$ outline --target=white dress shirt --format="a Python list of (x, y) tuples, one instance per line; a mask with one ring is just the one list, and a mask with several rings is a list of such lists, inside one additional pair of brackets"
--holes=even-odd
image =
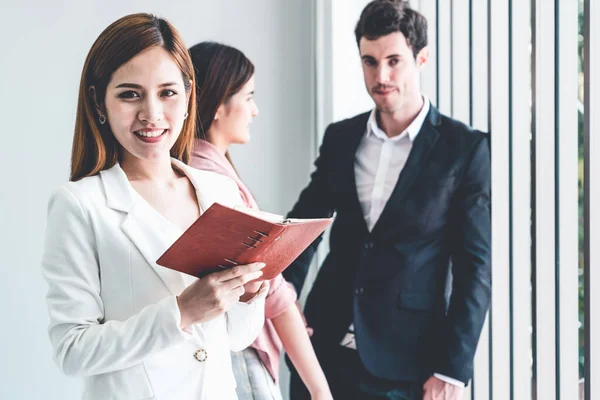
[(355, 156), (354, 170), (358, 197), (367, 226), (371, 231), (375, 225), (393, 191), (399, 176), (408, 158), (414, 141), (422, 127), (430, 108), (429, 100), (424, 97), (424, 105), (419, 113), (403, 133), (393, 137), (388, 137), (384, 131), (377, 126), (377, 114), (375, 108), (371, 113), (364, 136), (360, 143)]
[[(377, 113), (375, 108), (371, 113), (367, 124), (366, 131), (356, 151), (354, 167), (356, 186), (358, 197), (368, 229), (372, 231), (395, 187), (402, 170), (412, 149), (413, 143), (420, 131), (430, 109), (430, 103), (427, 97), (423, 96), (424, 103), (420, 112), (401, 135), (390, 137), (377, 125)], [(353, 324), (351, 325), (348, 333), (341, 343), (345, 346), (351, 348), (355, 348)], [(435, 373), (436, 377), (449, 383), (459, 386), (464, 386), (463, 382)]]

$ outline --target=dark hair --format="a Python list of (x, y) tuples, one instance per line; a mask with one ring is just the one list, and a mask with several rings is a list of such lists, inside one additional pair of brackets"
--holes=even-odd
[(235, 94), (240, 91), (243, 87), (253, 76), (255, 68), (251, 61), (239, 49), (220, 43), (207, 41), (196, 44), (189, 49), (196, 77), (197, 106), (196, 111), (196, 137), (208, 141), (207, 134), (211, 126), (219, 106), (225, 103)]
[[(153, 47), (162, 47), (171, 55), (181, 71), (186, 92), (191, 92), (188, 108), (190, 114), (195, 113), (195, 87), (189, 83), (194, 80), (193, 67), (185, 45), (176, 29), (167, 21), (150, 14), (140, 13), (125, 16), (114, 22), (101, 33), (92, 46), (86, 58), (81, 77), (74, 136), (72, 150), (70, 179), (74, 181), (96, 174), (100, 171), (110, 168), (118, 161), (120, 147), (108, 125), (100, 126), (95, 103), (89, 88), (94, 87), (96, 95), (96, 101), (102, 106), (104, 102), (107, 87), (113, 73), (121, 66), (143, 51)], [(184, 122), (181, 133), (171, 150), (171, 156), (187, 163), (194, 143), (195, 122), (194, 118), (187, 118)]]
[(355, 34), (357, 43), (360, 47), (360, 39), (364, 37), (369, 40), (374, 40), (392, 33), (400, 32), (404, 35), (416, 58), (420, 50), (427, 46), (427, 20), (423, 15), (412, 9), (405, 0), (374, 0), (367, 5), (363, 10), (355, 29)]

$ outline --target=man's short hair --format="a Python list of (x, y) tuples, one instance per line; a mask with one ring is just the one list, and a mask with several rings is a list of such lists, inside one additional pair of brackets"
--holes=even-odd
[(427, 20), (423, 15), (411, 8), (406, 0), (374, 0), (367, 5), (363, 10), (355, 29), (355, 34), (357, 43), (360, 47), (360, 39), (364, 37), (369, 40), (374, 40), (392, 33), (401, 32), (405, 37), (408, 44), (411, 48), (415, 57), (421, 49), (427, 46)]

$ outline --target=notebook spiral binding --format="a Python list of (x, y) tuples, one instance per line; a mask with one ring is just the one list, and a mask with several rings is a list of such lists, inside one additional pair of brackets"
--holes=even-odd
[[(253, 230), (253, 232), (260, 236), (256, 238), (251, 236), (247, 236), (247, 238), (253, 241), (253, 243), (247, 243), (243, 241), (240, 243), (250, 248), (257, 248), (255, 244), (264, 242), (260, 239), (268, 236), (269, 235), (261, 231)], [(229, 267), (219, 263), (218, 266), (219, 267), (223, 269), (226, 269), (230, 267), (233, 266), (239, 265), (239, 263), (234, 260), (227, 258), (224, 259), (229, 265)]]

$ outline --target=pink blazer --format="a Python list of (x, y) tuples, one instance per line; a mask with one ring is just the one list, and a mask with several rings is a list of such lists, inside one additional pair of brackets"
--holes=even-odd
[[(262, 361), (276, 383), (278, 380), (279, 363), (282, 344), (276, 332), (271, 320), (289, 309), (296, 302), (297, 296), (294, 287), (280, 275), (270, 281), (270, 289), (265, 302), (265, 323), (256, 340), (251, 344), (252, 348), (256, 349)], [(239, 177), (232, 165), (222, 153), (213, 145), (207, 141), (200, 139), (196, 139), (195, 145), (188, 165), (198, 169), (212, 171), (232, 178), (238, 185), (242, 199), (248, 207), (258, 208), (257, 204), (249, 190)]]

